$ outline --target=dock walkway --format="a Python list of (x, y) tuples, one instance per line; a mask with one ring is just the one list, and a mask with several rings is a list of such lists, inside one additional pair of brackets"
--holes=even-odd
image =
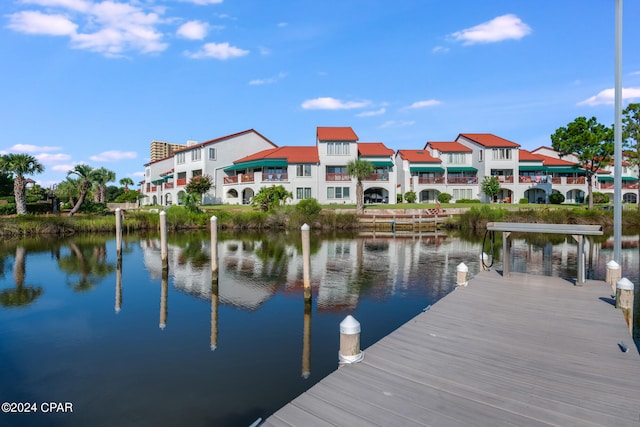
[[(621, 312), (610, 303), (611, 288), (603, 282), (587, 280), (581, 288), (561, 278), (513, 273), (507, 279), (494, 271), (480, 273), (470, 280), (468, 287), (459, 288), (389, 335), (366, 349), (363, 362), (341, 367), (267, 419), (263, 426), (626, 426), (640, 426), (640, 358)], [(621, 351), (620, 342), (628, 345), (628, 352)]]

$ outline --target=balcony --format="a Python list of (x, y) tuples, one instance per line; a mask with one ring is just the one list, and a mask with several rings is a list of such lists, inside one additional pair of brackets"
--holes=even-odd
[(566, 177), (566, 184), (570, 185), (581, 184), (586, 184), (586, 177)]
[(445, 184), (445, 177), (443, 176), (440, 176), (436, 177), (413, 177), (414, 179), (414, 183), (423, 184)]
[(350, 181), (352, 180), (351, 176), (347, 173), (327, 173), (326, 176), (326, 181)]
[(552, 181), (551, 176), (546, 175), (542, 175), (540, 176), (519, 176), (519, 183), (524, 184), (545, 184), (552, 183)]
[(510, 184), (514, 183), (514, 176), (512, 175), (497, 175), (495, 176), (501, 184), (504, 183), (510, 183)]
[[(624, 182), (623, 180), (621, 189), (638, 189), (638, 182)], [(600, 182), (599, 184), (599, 188), (602, 189), (614, 189), (614, 182), (610, 181), (606, 181), (608, 182)]]
[(168, 182), (164, 184), (164, 188), (166, 189), (170, 189), (174, 188), (174, 186), (173, 182)]
[(186, 186), (187, 182), (187, 178), (186, 177), (184, 178), (178, 178), (176, 182), (176, 185), (179, 186)]
[(255, 181), (255, 177), (253, 173), (249, 174), (244, 174), (224, 177), (223, 182), (225, 184), (249, 183), (253, 183)]
[(478, 184), (478, 178), (476, 177), (447, 177), (447, 183), (450, 184), (456, 184), (473, 185)]
[(284, 182), (288, 181), (288, 173), (262, 173), (262, 182)]
[(381, 181), (388, 182), (389, 180), (389, 173), (375, 173), (363, 179), (363, 181)]

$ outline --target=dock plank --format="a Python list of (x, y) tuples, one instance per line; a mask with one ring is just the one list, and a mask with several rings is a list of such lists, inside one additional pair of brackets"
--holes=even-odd
[[(459, 288), (366, 350), (364, 360), (360, 363), (341, 367), (266, 420), (264, 425), (385, 425), (448, 426), (487, 425), (640, 426), (640, 358), (620, 311), (614, 308), (610, 299), (611, 288), (603, 282), (587, 280), (582, 286), (574, 286), (571, 281), (559, 278), (513, 273), (508, 278), (492, 271), (478, 273), (466, 287)], [(623, 340), (630, 350), (623, 354), (618, 345)]]

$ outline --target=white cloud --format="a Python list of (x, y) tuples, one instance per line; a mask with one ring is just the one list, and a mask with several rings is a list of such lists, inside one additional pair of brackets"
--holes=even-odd
[(440, 105), (442, 102), (438, 100), (432, 99), (428, 99), (430, 100), (425, 100), (414, 102), (409, 106), (405, 108), (409, 109), (417, 109), (435, 106)]
[(432, 49), (432, 53), (445, 53), (449, 52), (449, 48), (442, 46), (437, 46)]
[(71, 160), (71, 156), (67, 154), (61, 154), (63, 153), (54, 154), (42, 153), (35, 156), (42, 164), (48, 165), (57, 164), (61, 162), (67, 162)]
[(137, 177), (144, 178), (145, 176), (145, 172), (143, 171), (138, 171), (133, 173), (129, 175), (133, 177)]
[(75, 34), (77, 26), (65, 16), (57, 14), (46, 14), (36, 11), (23, 11), (8, 15), (9, 23), (8, 28), (22, 33), (33, 34), (57, 36), (69, 36)]
[(61, 147), (49, 146), (38, 146), (30, 144), (16, 144), (9, 148), (10, 152), (25, 152), (29, 153), (38, 152), (46, 152), (57, 151), (61, 150)]
[[(138, 2), (122, 3), (109, 0), (94, 2), (82, 0), (22, 0), (26, 3), (43, 7), (47, 13), (40, 11), (23, 11), (8, 15), (10, 29), (21, 33), (69, 37), (73, 48), (93, 51), (109, 56), (122, 56), (125, 52), (132, 51), (144, 53), (153, 53), (165, 50), (169, 46), (162, 41), (163, 34), (157, 27), (171, 21), (162, 19), (160, 15), (166, 10), (162, 7), (148, 6)], [(52, 13), (56, 8), (60, 13)]]
[(255, 79), (250, 81), (248, 85), (259, 85), (272, 84), (277, 82), (285, 77), (286, 77), (286, 73), (281, 72), (276, 76), (268, 78), (262, 79)]
[[(615, 98), (615, 90), (611, 88), (602, 91), (596, 95), (589, 98), (578, 103), (577, 105), (582, 106), (613, 105)], [(640, 87), (634, 88), (622, 88), (622, 100), (631, 100), (640, 99)]]
[(194, 59), (213, 58), (223, 60), (236, 57), (240, 57), (248, 54), (249, 50), (245, 50), (232, 46), (228, 42), (220, 43), (215, 43), (207, 43), (198, 51), (194, 53), (189, 52), (185, 52), (186, 56)]
[(50, 168), (54, 171), (66, 173), (71, 170), (75, 167), (75, 164), (59, 164), (61, 165), (56, 165)]
[(137, 153), (132, 151), (125, 151), (109, 150), (111, 151), (106, 151), (94, 156), (89, 157), (91, 161), (98, 162), (114, 162), (119, 161), (125, 159), (134, 159), (137, 157)]
[(371, 111), (367, 111), (360, 113), (355, 116), (359, 117), (368, 117), (382, 115), (386, 113), (386, 109), (384, 107), (377, 110)]
[(470, 28), (465, 29), (454, 33), (450, 36), (456, 41), (463, 42), (464, 45), (471, 45), (479, 43), (490, 43), (513, 39), (521, 39), (532, 32), (531, 28), (515, 15), (511, 14), (506, 14)]
[(208, 24), (200, 21), (194, 20), (185, 23), (178, 28), (176, 34), (181, 37), (192, 40), (201, 40), (205, 38), (208, 32)]
[(415, 124), (415, 121), (400, 121), (393, 120), (385, 122), (379, 127), (381, 128), (400, 127), (404, 127), (411, 126)]
[(369, 106), (371, 103), (368, 101), (343, 101), (330, 97), (320, 97), (315, 99), (305, 100), (301, 105), (303, 109), (312, 109), (331, 110), (350, 109), (363, 108)]

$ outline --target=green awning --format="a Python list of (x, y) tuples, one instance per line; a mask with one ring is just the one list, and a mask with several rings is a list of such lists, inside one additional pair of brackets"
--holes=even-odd
[[(614, 181), (614, 177), (612, 176), (598, 176), (597, 179), (602, 182), (609, 181)], [(623, 181), (631, 181), (633, 182), (638, 181), (638, 178), (630, 176), (622, 176), (621, 179)]]
[(436, 166), (429, 167), (423, 166), (425, 167), (421, 167), (415, 166), (417, 167), (410, 167), (410, 171), (411, 173), (416, 172), (434, 172), (441, 173), (445, 170), (441, 167), (434, 167)]
[(519, 170), (522, 171), (546, 171), (547, 169), (548, 168), (542, 165), (521, 165), (523, 164), (519, 165)]
[(638, 181), (638, 178), (629, 176), (622, 176), (621, 179), (623, 181)]
[(599, 176), (597, 177), (598, 181), (613, 181), (614, 179), (614, 177), (612, 176)]
[(581, 168), (565, 167), (548, 167), (547, 171), (550, 173), (583, 173), (586, 171), (585, 170)]
[(448, 167), (447, 170), (449, 172), (477, 172), (477, 169), (473, 167), (467, 166), (460, 166), (456, 167)]
[(258, 168), (267, 167), (286, 167), (289, 165), (285, 159), (262, 159), (258, 160), (244, 162), (235, 164), (223, 170), (227, 172), (238, 170)]
[(394, 165), (394, 163), (392, 161), (388, 160), (381, 160), (379, 161), (370, 161), (371, 164), (375, 167), (393, 167)]

